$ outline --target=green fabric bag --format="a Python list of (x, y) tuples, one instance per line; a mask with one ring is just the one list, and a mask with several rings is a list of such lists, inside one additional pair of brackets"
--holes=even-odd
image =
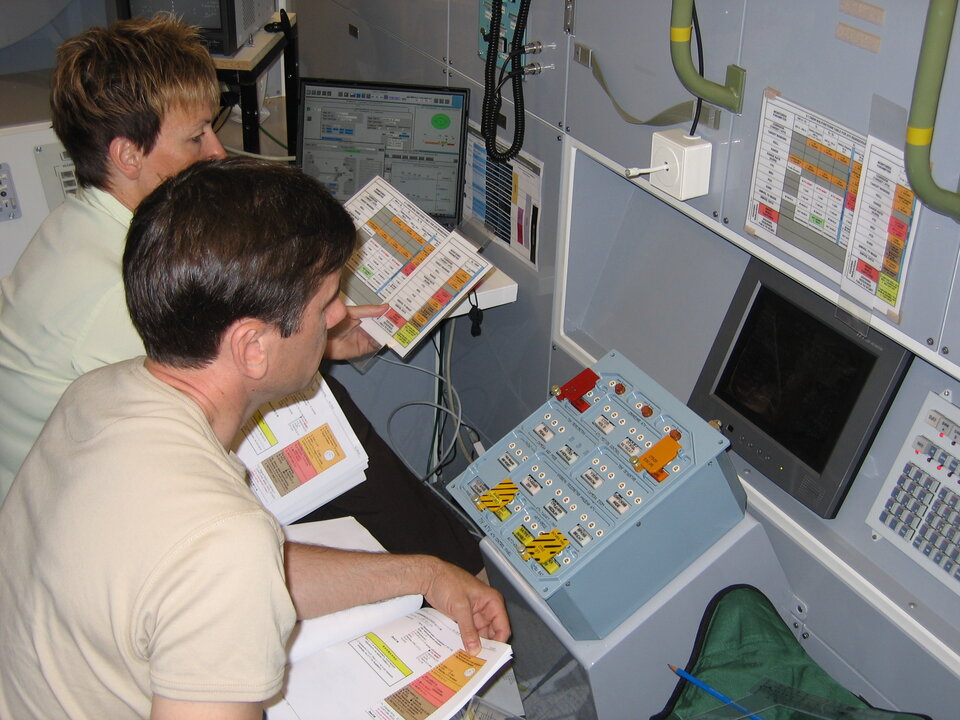
[[(753, 717), (765, 720), (930, 720), (929, 716), (875, 709), (839, 684), (810, 658), (767, 598), (757, 589), (748, 585), (733, 585), (719, 592), (709, 603), (701, 622), (690, 659), (684, 669), (693, 676), (753, 713)], [(689, 681), (681, 678), (664, 709), (650, 720), (716, 720), (751, 716), (726, 704)]]

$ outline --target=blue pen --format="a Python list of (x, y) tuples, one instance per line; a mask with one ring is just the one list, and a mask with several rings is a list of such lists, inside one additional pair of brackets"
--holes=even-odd
[(753, 713), (699, 679), (687, 672), (675, 666), (668, 664), (668, 667), (676, 674), (709, 694), (722, 702), (731, 706), (753, 720), (763, 720), (761, 717)]

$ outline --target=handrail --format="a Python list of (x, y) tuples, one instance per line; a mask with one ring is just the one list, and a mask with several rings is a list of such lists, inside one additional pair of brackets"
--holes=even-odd
[(957, 0), (930, 0), (923, 36), (909, 116), (905, 142), (905, 168), (910, 185), (921, 201), (930, 208), (948, 215), (960, 220), (960, 194), (939, 187), (933, 179), (930, 160), (931, 146), (944, 75), (957, 9)]
[(727, 65), (725, 85), (721, 85), (703, 78), (694, 66), (691, 50), (691, 35), (693, 12), (693, 0), (673, 0), (671, 18), (670, 38), (671, 58), (678, 78), (685, 88), (693, 94), (713, 104), (727, 109), (736, 114), (741, 114), (746, 70), (736, 65)]

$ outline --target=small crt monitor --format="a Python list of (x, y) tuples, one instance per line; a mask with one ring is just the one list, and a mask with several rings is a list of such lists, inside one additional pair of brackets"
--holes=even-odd
[(446, 228), (452, 229), (462, 220), (469, 99), (469, 89), (437, 86), (392, 84), (309, 78), (301, 78), (298, 132), (297, 164), (305, 172), (321, 181), (336, 198), (345, 202), (374, 177), (379, 175)]
[(822, 518), (834, 518), (913, 356), (888, 337), (867, 327), (862, 335), (838, 307), (755, 258), (748, 265), (691, 396), (689, 406), (708, 421), (718, 421), (718, 426), (731, 443), (731, 451)]

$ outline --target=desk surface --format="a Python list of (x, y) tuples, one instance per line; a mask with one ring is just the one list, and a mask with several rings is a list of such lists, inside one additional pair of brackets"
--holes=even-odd
[[(252, 41), (239, 48), (236, 53), (230, 56), (218, 55), (212, 55), (216, 69), (221, 70), (252, 71), (277, 44), (284, 37), (282, 32), (271, 33), (262, 29), (253, 36)], [(288, 13), (288, 17), (292, 26), (296, 24), (296, 13)], [(279, 21), (280, 17), (279, 13), (273, 13), (273, 21)]]

